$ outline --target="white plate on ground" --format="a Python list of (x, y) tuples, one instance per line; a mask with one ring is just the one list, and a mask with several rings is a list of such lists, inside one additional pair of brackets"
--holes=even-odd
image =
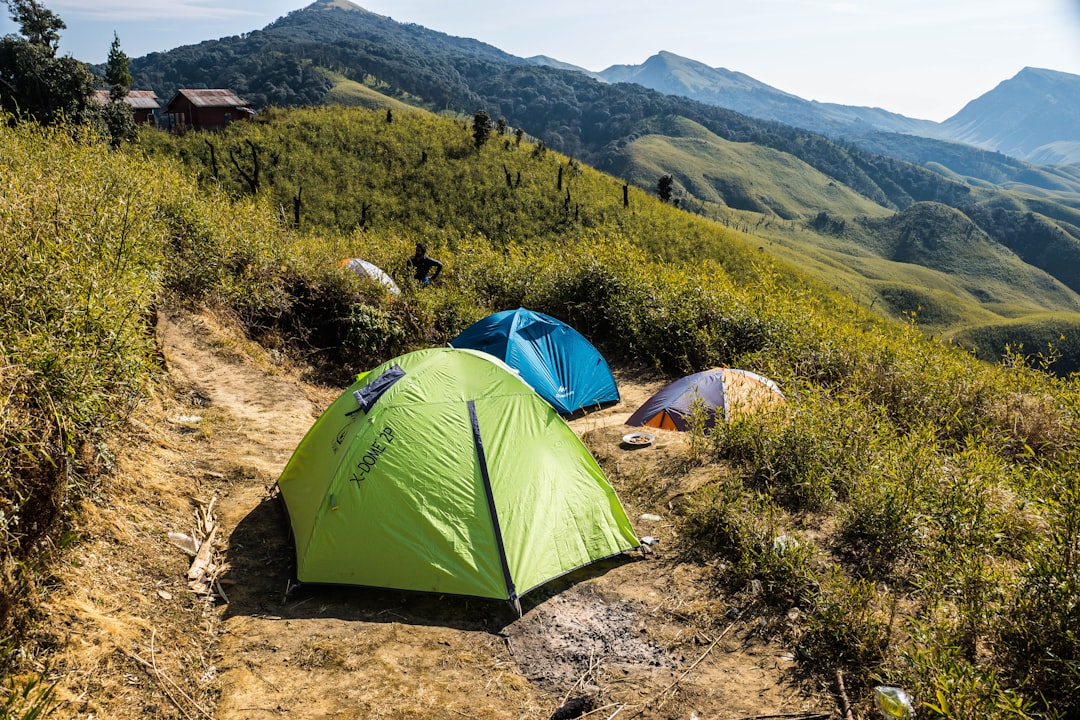
[(632, 447), (646, 447), (652, 444), (655, 439), (652, 434), (641, 432), (636, 432), (622, 436), (622, 442), (625, 446)]

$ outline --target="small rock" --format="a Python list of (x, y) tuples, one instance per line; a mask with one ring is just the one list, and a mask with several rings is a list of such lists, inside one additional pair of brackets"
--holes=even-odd
[(595, 708), (597, 699), (599, 694), (599, 688), (592, 686), (587, 686), (585, 689), (585, 694), (570, 698), (558, 709), (550, 716), (550, 720), (571, 720), (582, 716)]

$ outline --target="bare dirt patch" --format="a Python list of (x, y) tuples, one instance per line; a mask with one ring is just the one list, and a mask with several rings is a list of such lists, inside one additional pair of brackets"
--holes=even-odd
[[(659, 431), (652, 446), (629, 450), (620, 443), (626, 417), (663, 382), (617, 372), (623, 399), (618, 405), (571, 421), (611, 478), (639, 535), (659, 538), (651, 553), (629, 553), (548, 583), (523, 598), (521, 618), (502, 602), (364, 589), (303, 586), (286, 597), (293, 562), (287, 520), (272, 487), (294, 446), (341, 389), (316, 386), (210, 317), (162, 312), (158, 330), (170, 384), (140, 417), (128, 446), (117, 454), (117, 471), (82, 513), (81, 540), (70, 552), (50, 595), (34, 661), (58, 686), (62, 717), (97, 718), (415, 718), (741, 718), (835, 712), (833, 696), (801, 679), (794, 659), (778, 639), (777, 620), (751, 611), (754, 599), (728, 596), (710, 582), (710, 570), (681, 559), (673, 511), (682, 498), (722, 470), (688, 460), (691, 451), (681, 434)], [(212, 500), (220, 527), (215, 544), (223, 597), (199, 596), (186, 589), (189, 558), (166, 539), (169, 532), (189, 531), (194, 514)]]

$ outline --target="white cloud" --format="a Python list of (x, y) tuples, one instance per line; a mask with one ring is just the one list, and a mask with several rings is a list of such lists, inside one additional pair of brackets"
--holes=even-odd
[(76, 20), (103, 21), (191, 20), (205, 20), (209, 21), (258, 15), (257, 10), (234, 7), (226, 7), (223, 3), (210, 0), (112, 0), (89, 2), (82, 0), (52, 0), (48, 7), (62, 17)]

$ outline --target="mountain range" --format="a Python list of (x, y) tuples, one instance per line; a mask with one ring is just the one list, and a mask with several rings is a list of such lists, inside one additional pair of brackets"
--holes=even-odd
[(549, 147), (651, 191), (661, 176), (671, 176), (679, 207), (746, 229), (762, 238), (762, 247), (840, 288), (870, 296), (875, 307), (890, 315), (920, 311), (937, 333), (971, 337), (1007, 322), (1012, 332), (1034, 340), (1032, 326), (1018, 329), (1017, 323), (1038, 316), (1039, 339), (1059, 331), (1044, 322), (1046, 313), (1066, 313), (1072, 323), (1080, 310), (1080, 165), (1045, 163), (1072, 161), (1080, 138), (1077, 117), (1080, 77), (1029, 67), (941, 123), (907, 118), (887, 111), (806, 101), (735, 72), (711, 68), (665, 51), (636, 66), (616, 66), (591, 74), (547, 57), (519, 58), (481, 42), (391, 20), (343, 0), (320, 0), (259, 30), (131, 60), (135, 83), (168, 98), (178, 87), (229, 87), (259, 107), (351, 102), (375, 107), (397, 102), (466, 118), (481, 110)]
[[(849, 106), (805, 100), (767, 85), (744, 74), (721, 68), (714, 68), (663, 50), (639, 65), (615, 65), (591, 76), (606, 82), (632, 82), (667, 94), (683, 96), (763, 119), (773, 120), (835, 137), (857, 138), (871, 131), (906, 134), (962, 143), (1039, 164), (1066, 164), (1080, 162), (1080, 76), (1049, 70), (1029, 67), (963, 107), (957, 114), (941, 123), (907, 117), (878, 108)], [(530, 60), (565, 68), (574, 67), (539, 57)]]

